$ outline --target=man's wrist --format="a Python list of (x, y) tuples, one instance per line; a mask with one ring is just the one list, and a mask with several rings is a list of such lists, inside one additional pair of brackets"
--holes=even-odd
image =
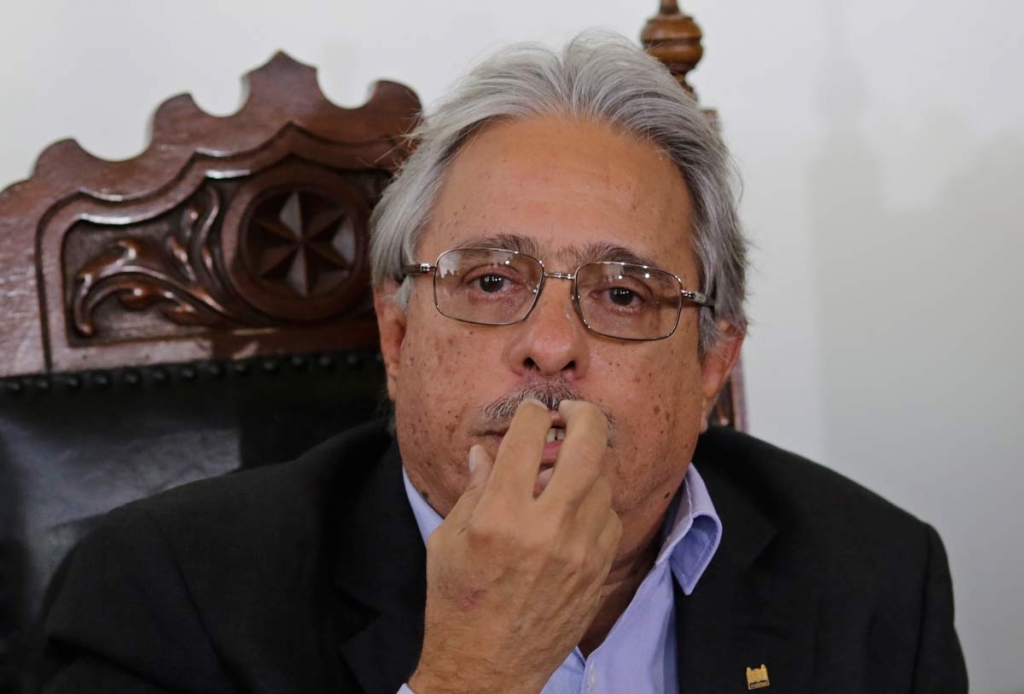
[(407, 685), (414, 694), (460, 694), (469, 690), (464, 687), (452, 677), (437, 676), (429, 671), (418, 668), (410, 678)]
[(477, 677), (456, 668), (449, 674), (438, 673), (426, 668), (417, 668), (405, 686), (408, 691), (401, 691), (400, 694), (477, 694), (482, 691), (501, 691), (510, 694), (538, 694), (540, 690), (523, 685), (523, 681), (513, 682), (509, 680), (517, 678)]

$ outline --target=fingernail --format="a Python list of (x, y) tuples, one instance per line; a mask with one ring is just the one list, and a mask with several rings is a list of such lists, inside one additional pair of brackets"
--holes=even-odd
[(468, 464), (471, 475), (475, 470), (478, 464), (480, 451), (478, 450), (480, 445), (475, 445), (471, 447), (468, 456)]
[(547, 405), (542, 402), (538, 399), (531, 397), (526, 397), (522, 402), (522, 404), (533, 403), (537, 405), (545, 410), (549, 409)]

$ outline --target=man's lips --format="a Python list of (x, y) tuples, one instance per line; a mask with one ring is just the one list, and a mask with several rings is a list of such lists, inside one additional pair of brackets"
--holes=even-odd
[[(551, 471), (544, 468), (551, 468), (555, 463), (564, 438), (566, 423), (558, 410), (548, 410), (551, 418), (551, 429), (562, 430), (558, 440), (550, 441), (545, 441), (542, 451), (541, 464), (541, 472), (546, 478), (550, 478)], [(495, 441), (496, 447), (500, 447), (501, 442), (508, 431), (508, 426), (504, 425), (485, 432), (485, 436)], [(549, 439), (550, 429), (545, 434)]]
[(552, 442), (546, 442), (544, 445), (541, 461), (542, 466), (549, 464), (553, 466), (557, 459), (558, 453), (562, 444), (562, 441), (557, 440)]
[[(553, 466), (557, 459), (563, 440), (556, 440), (551, 442), (545, 442), (542, 450), (541, 463), (542, 466)], [(496, 441), (497, 446), (500, 446), (506, 432), (490, 432), (487, 436)]]

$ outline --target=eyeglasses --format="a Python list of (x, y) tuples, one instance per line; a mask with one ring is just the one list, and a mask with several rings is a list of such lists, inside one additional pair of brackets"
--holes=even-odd
[(705, 294), (684, 289), (680, 278), (671, 273), (643, 265), (620, 262), (592, 262), (581, 265), (572, 273), (546, 272), (542, 261), (520, 252), (495, 248), (459, 248), (443, 252), (433, 265), (426, 263), (403, 265), (403, 277), (433, 274), (434, 305), (443, 316), (467, 323), (499, 326), (524, 321), (536, 305), (547, 278), (573, 281), (572, 298), (576, 312), (587, 329), (602, 336), (625, 340), (648, 341), (667, 338), (675, 332), (683, 306), (687, 304), (713, 308), (713, 304)]

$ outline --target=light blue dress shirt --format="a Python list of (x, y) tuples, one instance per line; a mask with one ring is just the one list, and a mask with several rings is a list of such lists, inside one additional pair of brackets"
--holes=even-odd
[[(641, 584), (627, 608), (614, 625), (602, 644), (586, 658), (577, 647), (550, 677), (541, 694), (595, 694), (599, 693), (664, 694), (677, 691), (675, 618), (673, 580), (677, 582), (686, 595), (690, 595), (718, 547), (722, 533), (722, 526), (705, 485), (695, 467), (691, 463), (676, 496), (668, 510), (662, 533), (662, 546), (652, 568)], [(403, 476), (408, 498), (424, 542), (442, 521), (440, 515), (417, 493), (403, 469)], [(414, 694), (408, 686), (403, 686), (398, 694)]]

